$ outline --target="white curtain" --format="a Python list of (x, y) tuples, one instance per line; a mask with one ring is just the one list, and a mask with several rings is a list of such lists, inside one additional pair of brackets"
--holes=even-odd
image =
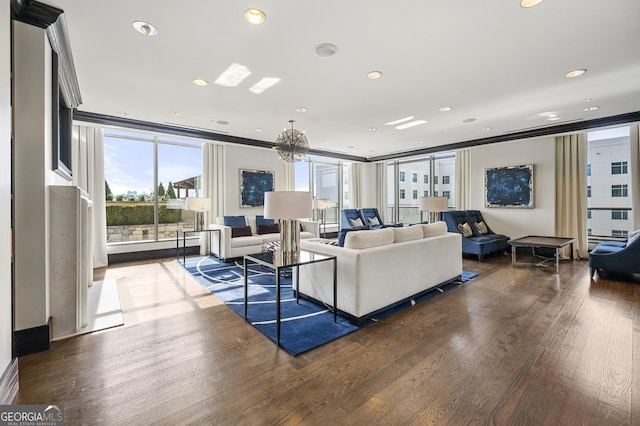
[(295, 172), (294, 167), (294, 163), (290, 163), (286, 162), (284, 164), (284, 189), (282, 190), (289, 191), (293, 191), (294, 189), (294, 178)]
[[(203, 189), (204, 197), (210, 198), (211, 202), (208, 212), (205, 215), (205, 224), (215, 223), (216, 219), (224, 214), (225, 177), (225, 171), (224, 158), (225, 152), (224, 145), (209, 143), (205, 143), (202, 150), (203, 154)], [(202, 255), (208, 252), (209, 233), (202, 233), (200, 246)]]
[(563, 237), (575, 238), (573, 258), (588, 258), (587, 225), (587, 143), (585, 133), (556, 137), (556, 209), (555, 226), (556, 236)]
[(73, 125), (72, 153), (73, 171), (72, 183), (87, 192), (93, 203), (93, 268), (108, 266), (106, 219), (104, 161), (104, 138), (102, 129), (87, 126)]
[[(361, 174), (362, 165), (360, 163), (350, 163), (349, 168), (349, 208), (359, 208), (361, 203), (360, 196)], [(379, 209), (380, 213), (382, 211)]]
[(458, 150), (456, 153), (456, 199), (456, 208), (460, 210), (470, 209), (470, 186), (471, 182), (470, 163), (470, 150)]
[[(388, 207), (387, 194), (387, 163), (381, 162), (376, 164), (376, 206), (378, 209), (380, 215), (385, 222), (387, 221), (386, 216), (387, 211)], [(395, 221), (395, 218), (392, 219)]]
[(633, 222), (633, 229), (637, 229), (640, 228), (640, 126), (636, 125), (632, 125), (630, 128), (630, 164), (629, 164), (631, 171), (631, 193)]

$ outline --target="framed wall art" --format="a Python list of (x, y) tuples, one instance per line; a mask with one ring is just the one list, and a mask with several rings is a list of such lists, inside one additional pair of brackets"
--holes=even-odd
[(508, 167), (490, 168), (485, 169), (485, 207), (491, 207), (533, 208), (534, 204), (533, 181), (533, 165), (521, 165)]
[(241, 207), (259, 207), (264, 206), (264, 192), (274, 191), (275, 173), (271, 171), (250, 170), (240, 169), (240, 201)]

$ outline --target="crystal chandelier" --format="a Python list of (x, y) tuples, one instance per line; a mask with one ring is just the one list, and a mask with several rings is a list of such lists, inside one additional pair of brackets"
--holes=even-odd
[(286, 129), (277, 137), (275, 149), (276, 149), (281, 159), (287, 162), (291, 162), (303, 160), (309, 149), (309, 145), (306, 137), (303, 132), (294, 129), (293, 126), (294, 120), (288, 120), (291, 124), (291, 129)]

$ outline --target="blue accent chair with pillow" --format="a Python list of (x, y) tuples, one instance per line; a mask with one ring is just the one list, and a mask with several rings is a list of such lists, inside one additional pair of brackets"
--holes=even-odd
[(509, 247), (508, 242), (509, 238), (505, 235), (494, 233), (484, 219), (481, 212), (477, 210), (451, 210), (442, 213), (443, 220), (447, 225), (448, 231), (462, 234), (462, 254), (473, 254), (478, 257), (479, 263), (483, 261), (484, 255), (499, 252), (503, 252), (508, 251)]
[(635, 230), (629, 237), (628, 242), (601, 242), (590, 252), (589, 257), (590, 275), (592, 279), (597, 269), (599, 271), (603, 270), (617, 273), (632, 274), (640, 274), (640, 230)]
[(368, 229), (369, 227), (364, 220), (361, 227), (354, 226), (351, 222), (360, 219), (362, 222), (362, 219), (359, 214), (358, 209), (341, 209), (341, 229), (351, 229), (356, 227), (361, 228)]
[[(367, 226), (372, 229), (379, 229), (384, 227), (385, 225), (381, 217), (380, 216), (377, 208), (359, 208), (359, 214), (364, 226)], [(372, 220), (375, 223), (371, 223)]]

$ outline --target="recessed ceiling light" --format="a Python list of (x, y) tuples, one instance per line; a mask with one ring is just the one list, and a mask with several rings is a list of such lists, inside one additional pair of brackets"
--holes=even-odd
[(492, 127), (485, 127), (481, 129), (484, 131), (488, 131), (492, 130)]
[(172, 113), (171, 111), (171, 115), (175, 117), (178, 117), (182, 114), (181, 113), (177, 111), (173, 111)]
[(158, 30), (152, 25), (146, 22), (142, 21), (136, 21), (132, 23), (132, 25), (135, 30), (144, 35), (149, 36), (153, 36), (157, 34), (158, 34)]
[(408, 121), (414, 118), (414, 116), (410, 116), (403, 118), (393, 121), (385, 123), (385, 125), (395, 125), (403, 122)]
[(598, 108), (599, 110), (599, 106), (591, 106), (584, 108), (584, 111), (588, 112), (597, 110)]
[(215, 80), (215, 84), (227, 87), (234, 87), (238, 85), (252, 73), (246, 66), (239, 64), (233, 63)]
[(395, 127), (396, 129), (401, 130), (402, 130), (420, 125), (427, 123), (427, 121), (425, 120), (416, 120), (411, 122), (402, 124)]
[(258, 83), (254, 84), (249, 90), (255, 94), (260, 94), (277, 83), (282, 79), (273, 77), (266, 77), (261, 79)]
[(127, 116), (127, 113), (125, 112), (123, 112), (119, 114), (122, 116), (125, 117)]
[(369, 126), (368, 131), (372, 132), (377, 131), (377, 128), (375, 127), (370, 127)]
[(579, 76), (583, 74), (588, 70), (584, 69), (577, 69), (571, 71), (566, 74), (565, 75), (566, 78), (573, 78)]
[(229, 123), (228, 121), (224, 120), (220, 120), (216, 121), (217, 124), (222, 125), (228, 125)]
[(315, 52), (317, 56), (322, 57), (329, 57), (334, 55), (337, 53), (338, 49), (334, 44), (328, 43), (321, 43), (315, 47)]
[(585, 102), (590, 102), (593, 100), (591, 98), (587, 98), (586, 100), (585, 98)]
[(544, 0), (521, 0), (520, 5), (521, 7), (526, 8), (534, 7), (535, 6), (542, 2)]
[(421, 140), (419, 140), (415, 143), (419, 144), (423, 144), (423, 141)]
[(367, 78), (368, 78), (371, 80), (373, 80), (381, 78), (383, 75), (383, 73), (379, 71), (372, 71), (367, 74)]
[(462, 121), (464, 123), (470, 123), (476, 121), (476, 119), (474, 118), (469, 118)]
[(255, 131), (258, 132), (263, 132), (263, 128), (256, 128)]
[(296, 107), (296, 112), (298, 112), (303, 113), (307, 111), (308, 110), (304, 107), (298, 107), (297, 109)]
[(440, 112), (447, 112), (451, 110), (452, 108), (448, 106), (444, 106), (439, 109)]
[(251, 24), (257, 25), (261, 24), (266, 20), (266, 16), (264, 12), (258, 9), (252, 8), (246, 10), (244, 16), (246, 21)]
[(208, 84), (209, 83), (205, 80), (201, 79), (194, 79), (193, 82), (195, 85), (202, 86), (207, 86)]

